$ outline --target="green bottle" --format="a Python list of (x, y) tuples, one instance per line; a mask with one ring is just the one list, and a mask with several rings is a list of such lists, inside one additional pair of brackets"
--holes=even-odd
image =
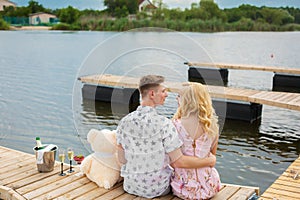
[(36, 148), (34, 149), (39, 150), (40, 150), (44, 148), (41, 142), (40, 137), (36, 137)]

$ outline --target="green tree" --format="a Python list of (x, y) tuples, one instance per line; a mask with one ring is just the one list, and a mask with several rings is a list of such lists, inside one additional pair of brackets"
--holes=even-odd
[(45, 12), (46, 10), (42, 5), (37, 2), (33, 0), (30, 0), (29, 3), (28, 7), (27, 7), (30, 13)]
[(118, 7), (115, 9), (115, 16), (118, 18), (122, 18), (128, 16), (129, 12), (126, 6), (124, 6), (126, 5), (122, 6), (122, 8)]
[(294, 17), (294, 23), (298, 23), (299, 25), (300, 21), (300, 9), (298, 8), (288, 7), (286, 7), (281, 9), (288, 11), (289, 14)]
[(124, 13), (125, 9), (126, 8), (129, 14), (134, 14), (137, 12), (138, 8), (138, 0), (104, 0), (104, 4), (107, 8), (107, 11), (114, 16), (117, 16), (120, 12)]
[(294, 18), (294, 22), (298, 24), (300, 24), (300, 13), (296, 13)]
[(216, 5), (213, 1), (203, 0), (199, 2), (201, 3), (200, 4), (201, 18), (204, 20), (208, 20), (214, 18), (212, 17), (216, 17), (220, 14), (220, 10), (217, 4)]
[(80, 16), (80, 12), (79, 10), (72, 7), (73, 6), (67, 6), (69, 7), (57, 10), (57, 15), (60, 20), (60, 22), (63, 22), (68, 24), (72, 24), (76, 22)]
[(286, 10), (280, 9), (270, 8), (264, 7), (261, 11), (262, 18), (267, 22), (270, 24), (281, 25), (282, 25), (293, 22), (294, 21), (294, 17), (291, 16)]

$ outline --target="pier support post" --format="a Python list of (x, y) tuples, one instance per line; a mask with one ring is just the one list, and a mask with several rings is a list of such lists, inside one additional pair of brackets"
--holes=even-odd
[(228, 79), (228, 69), (223, 69), (207, 68), (203, 68), (189, 67), (188, 72), (188, 77), (189, 81), (199, 82), (203, 84), (212, 85), (227, 85)]
[(300, 77), (299, 75), (281, 74), (275, 73), (273, 77), (273, 90), (276, 91), (293, 92), (300, 92)]
[(217, 100), (213, 99), (213, 105), (215, 109), (218, 116), (222, 119), (229, 119), (246, 121), (252, 123), (256, 121), (261, 119), (262, 109), (262, 105), (260, 104), (247, 102), (235, 101), (227, 101), (225, 107), (226, 105), (226, 113), (220, 113), (220, 109), (221, 111), (223, 106), (224, 108), (224, 100)]

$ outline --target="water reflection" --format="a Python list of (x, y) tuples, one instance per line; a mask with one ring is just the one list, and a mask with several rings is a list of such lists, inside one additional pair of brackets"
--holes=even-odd
[[(287, 137), (286, 131), (281, 132), (281, 137), (276, 136), (276, 131), (273, 131), (274, 135), (266, 134), (261, 130), (261, 121), (257, 121), (253, 123), (247, 123), (242, 121), (232, 120), (226, 120), (225, 123), (224, 128), (220, 137), (219, 148), (220, 151), (232, 151), (231, 147), (227, 146), (233, 145), (241, 147), (242, 151), (236, 152), (232, 152), (241, 155), (247, 155), (260, 157), (261, 152), (266, 152), (270, 155), (263, 158), (262, 159), (272, 160), (273, 163), (284, 162), (289, 162), (294, 161), (295, 157), (300, 150), (300, 141), (292, 138), (294, 137)], [(272, 158), (273, 153), (281, 157), (280, 160)]]
[(83, 111), (82, 112), (82, 120), (86, 122), (92, 123), (97, 123), (104, 128), (109, 128), (116, 127), (120, 119), (137, 108), (138, 104), (130, 104), (132, 105), (125, 104), (121, 104), (105, 102), (98, 101), (87, 99), (83, 99), (82, 106)]

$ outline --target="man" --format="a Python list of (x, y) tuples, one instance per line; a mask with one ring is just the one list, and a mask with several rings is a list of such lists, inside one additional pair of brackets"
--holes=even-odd
[(215, 165), (216, 160), (215, 156), (201, 159), (196, 157), (184, 156), (179, 148), (182, 144), (179, 138), (175, 128), (171, 121), (165, 117), (157, 114), (155, 107), (164, 104), (165, 98), (168, 96), (166, 88), (162, 83), (164, 82), (164, 77), (155, 75), (148, 75), (140, 78), (139, 89), (142, 99), (141, 105), (133, 112), (124, 117), (120, 122), (117, 131), (118, 155), (120, 161), (123, 165), (121, 169), (121, 176), (124, 177), (124, 190), (128, 193), (148, 198), (153, 198), (157, 196), (162, 196), (169, 193), (170, 189), (169, 183), (172, 173), (172, 169), (169, 165), (170, 163), (173, 167), (188, 168), (197, 168)]

